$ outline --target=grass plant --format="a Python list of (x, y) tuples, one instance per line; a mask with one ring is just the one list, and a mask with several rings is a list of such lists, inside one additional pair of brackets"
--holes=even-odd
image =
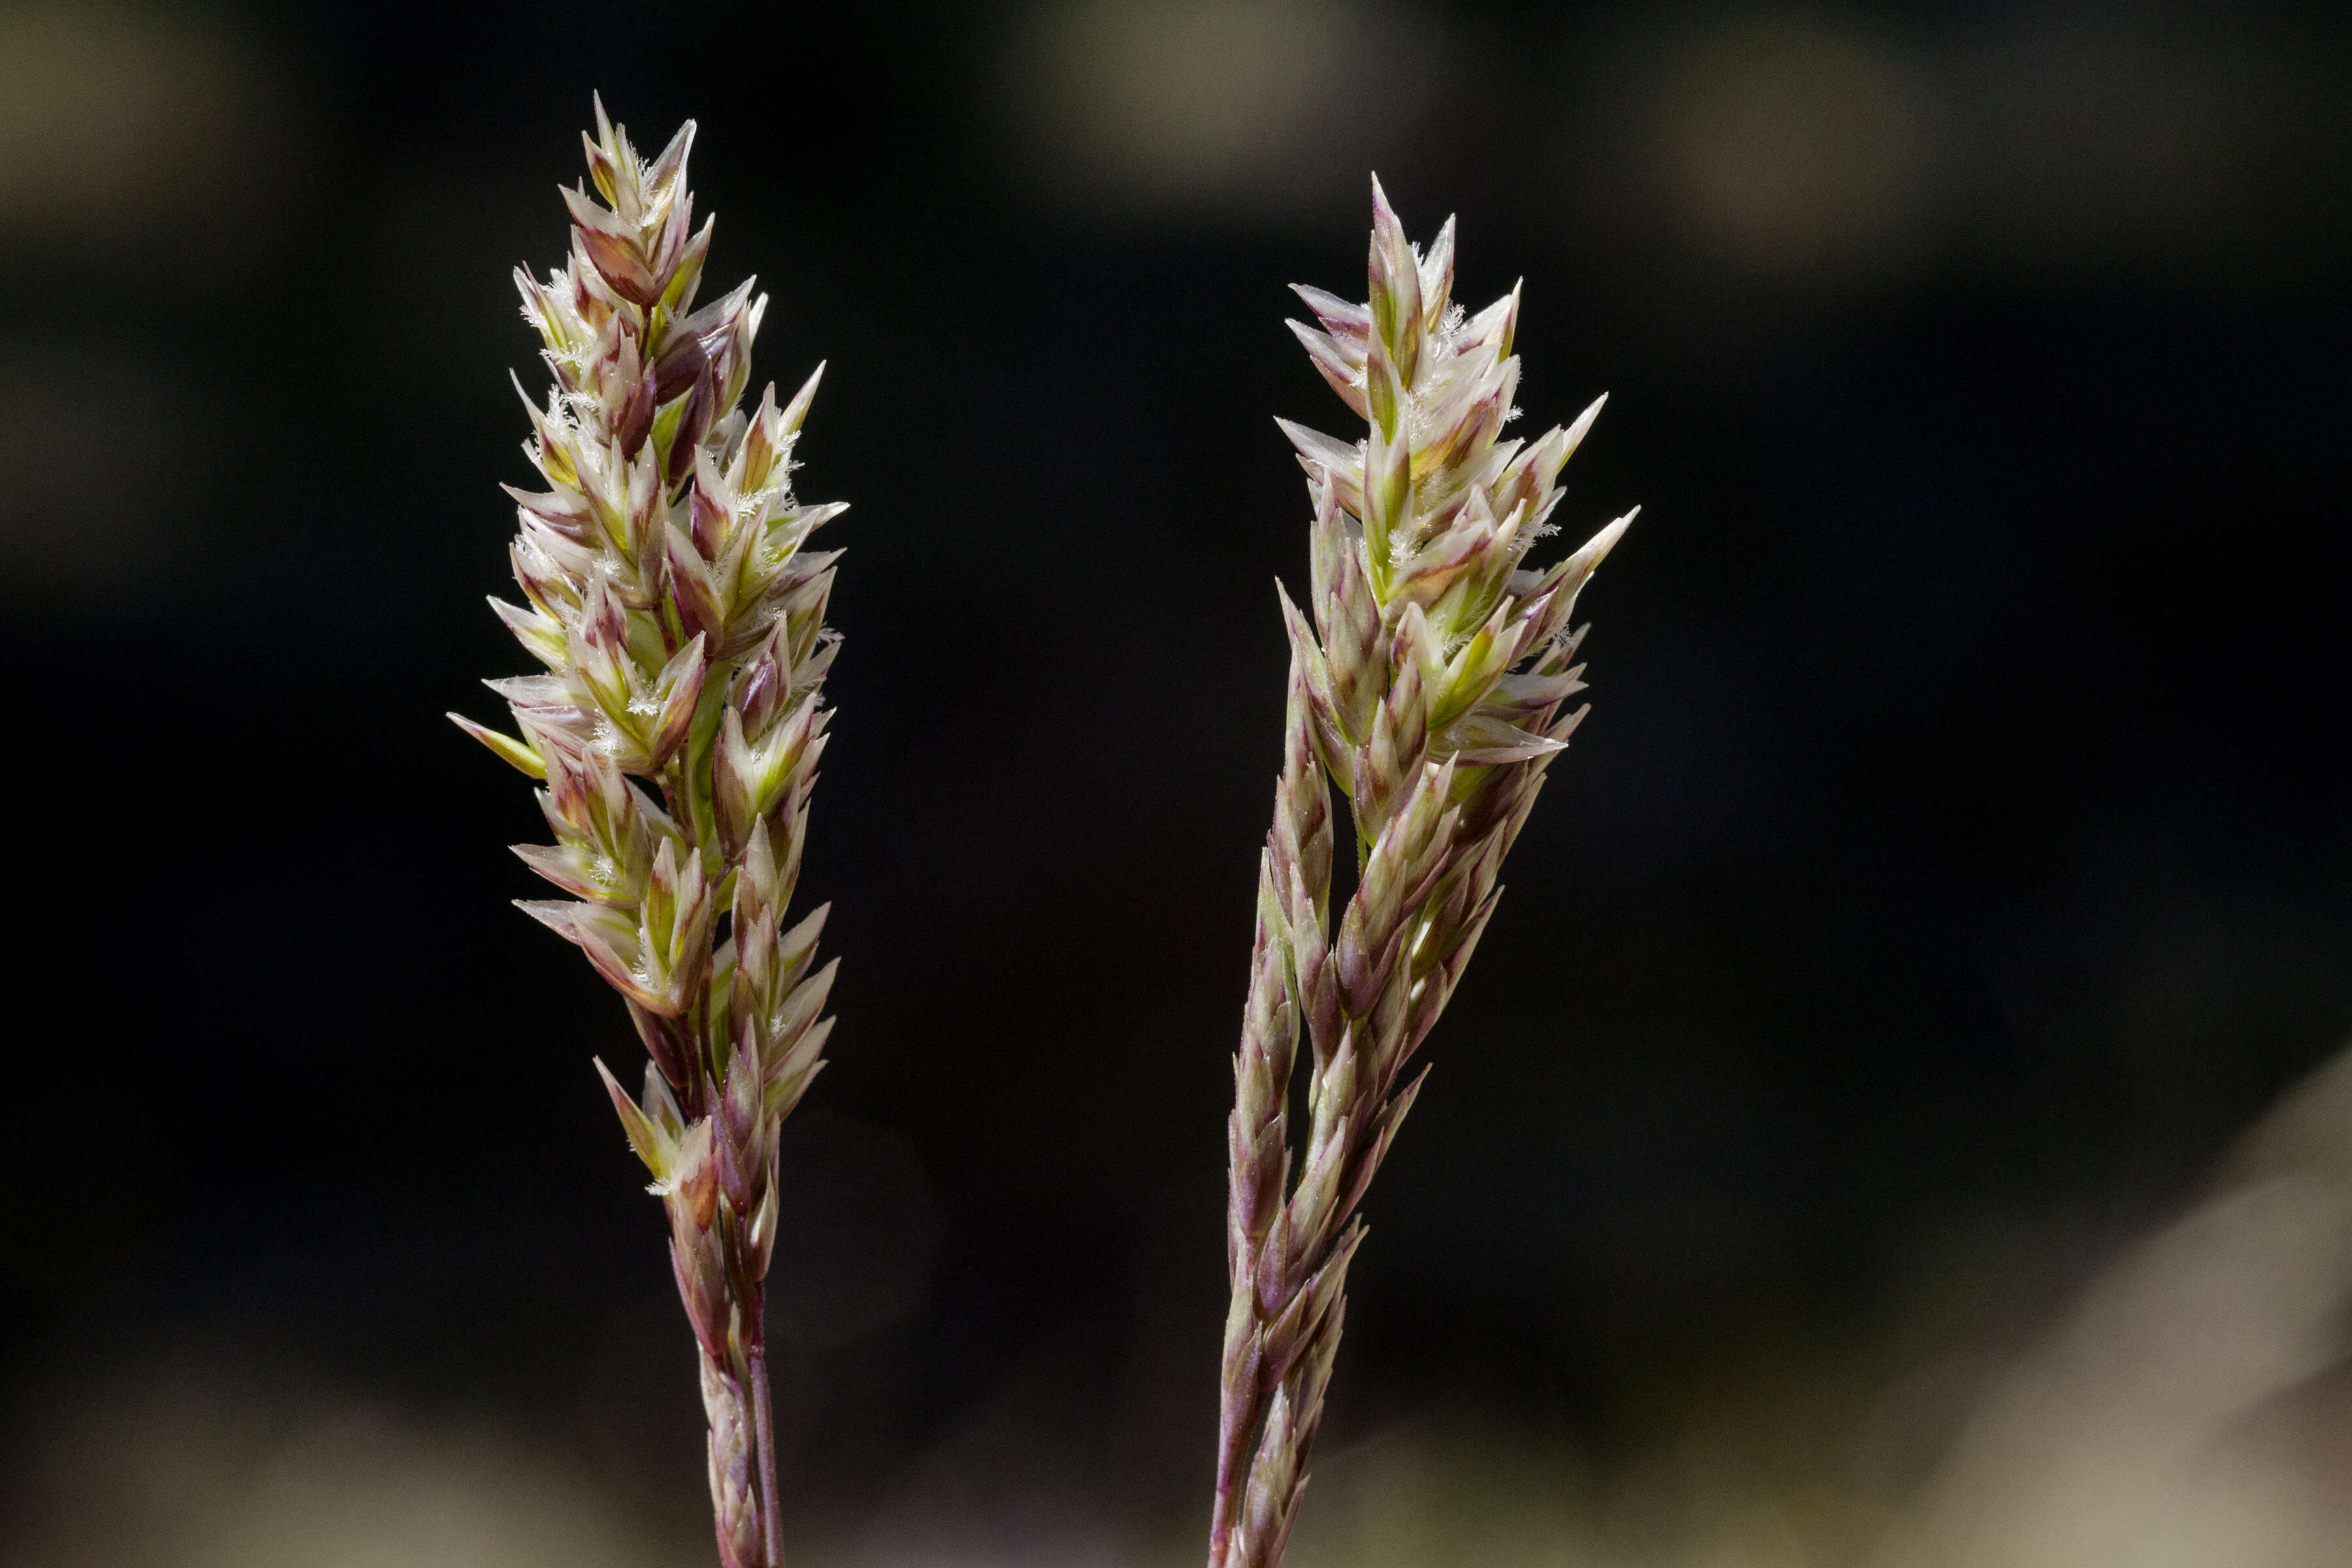
[[(1367, 429), (1352, 443), (1281, 422), (1307, 470), (1312, 511), (1310, 617), (1281, 593), (1291, 652), (1283, 766), (1261, 866), (1255, 943), (1229, 1131), (1229, 1282), (1209, 1568), (1275, 1568), (1293, 1526), (1345, 1317), (1347, 1268), (1365, 1233), (1356, 1210), (1426, 1075), (1402, 1075), (1454, 991), (1501, 894), (1497, 875), (1556, 757), (1590, 708), (1559, 710), (1582, 687), (1571, 614), (1578, 592), (1633, 520), (1628, 512), (1547, 571), (1522, 565), (1558, 503), (1557, 479), (1602, 405), (1529, 442), (1503, 438), (1517, 384), (1518, 289), (1473, 317), (1452, 304), (1455, 226), (1450, 218), (1425, 256), (1411, 246), (1376, 179), (1367, 303), (1297, 288), (1320, 326), (1291, 323), (1311, 360)], [(1337, 921), (1331, 916), (1334, 784), (1349, 805), (1357, 877)], [(1310, 1046), (1305, 1129), (1290, 1128), (1291, 1080), (1302, 1031)]]
[(842, 504), (802, 505), (792, 492), (792, 453), (823, 367), (781, 406), (771, 385), (749, 414), (740, 407), (766, 300), (750, 281), (696, 309), (714, 224), (695, 227), (687, 175), (692, 121), (648, 164), (598, 104), (586, 151), (592, 184), (562, 191), (572, 219), (570, 258), (543, 282), (518, 270), (524, 314), (540, 333), (552, 383), (543, 405), (523, 394), (533, 431), (523, 450), (547, 489), (509, 489), (520, 518), (510, 559), (525, 605), (491, 604), (544, 673), (488, 682), (509, 704), (519, 738), (452, 719), (535, 780), (554, 844), (517, 846), (516, 854), (572, 898), (520, 906), (575, 944), (625, 1001), (650, 1058), (635, 1097), (596, 1062), (626, 1133), (667, 1208), (674, 1274), (698, 1350), (717, 1541), (725, 1568), (780, 1568), (782, 1562), (763, 1312), (774, 1231), (777, 1131), (819, 1069), (832, 1019), (821, 1017), (835, 966), (814, 964), (824, 907), (786, 929), (828, 717), (822, 685), (838, 642), (824, 623), (835, 555), (803, 547)]
[[(572, 254), (545, 281), (516, 277), (553, 381), (523, 449), (547, 489), (520, 489), (512, 564), (525, 604), (491, 603), (543, 673), (488, 682), (509, 702), (518, 735), (455, 721), (533, 779), (555, 843), (516, 847), (530, 867), (572, 897), (520, 906), (577, 945), (625, 1003), (650, 1058), (636, 1096), (595, 1064), (669, 1218), (672, 1267), (698, 1350), (717, 1539), (725, 1568), (782, 1568), (763, 1311), (775, 1225), (777, 1131), (821, 1067), (833, 965), (814, 963), (824, 908), (786, 929), (828, 717), (822, 685), (838, 642), (824, 623), (835, 555), (803, 548), (840, 504), (803, 505), (792, 491), (793, 451), (818, 376), (780, 406), (772, 386), (745, 413), (750, 353), (766, 303), (750, 283), (696, 309), (713, 224), (696, 228), (686, 175), (691, 121), (648, 163), (597, 103), (586, 184), (566, 189)], [(1633, 521), (1629, 512), (1548, 570), (1523, 564), (1559, 502), (1558, 478), (1601, 405), (1530, 441), (1504, 438), (1518, 380), (1518, 289), (1473, 317), (1453, 304), (1454, 222), (1420, 254), (1375, 184), (1367, 302), (1297, 289), (1320, 324), (1291, 326), (1366, 433), (1351, 443), (1282, 422), (1307, 472), (1312, 515), (1308, 613), (1280, 594), (1291, 649), (1283, 766), (1261, 866), (1255, 939), (1229, 1131), (1229, 1282), (1210, 1568), (1275, 1568), (1294, 1521), (1346, 1311), (1346, 1270), (1365, 1233), (1357, 1209), (1423, 1081), (1403, 1073), (1458, 984), (1500, 895), (1499, 868), (1586, 707), (1560, 711), (1582, 686), (1571, 613), (1579, 591)], [(1333, 917), (1334, 785), (1348, 804), (1356, 877)], [(1304, 1128), (1289, 1125), (1293, 1072), (1302, 1033), (1309, 1045)]]

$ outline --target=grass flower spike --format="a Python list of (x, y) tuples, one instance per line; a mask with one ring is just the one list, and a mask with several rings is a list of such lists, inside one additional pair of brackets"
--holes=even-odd
[(699, 1351), (718, 1545), (726, 1568), (779, 1568), (782, 1563), (762, 1309), (774, 1225), (777, 1131), (816, 1074), (831, 1019), (820, 1019), (835, 966), (814, 964), (824, 909), (786, 928), (828, 716), (821, 687), (836, 643), (824, 623), (835, 555), (803, 548), (841, 504), (802, 506), (791, 491), (792, 451), (818, 376), (780, 407), (772, 385), (748, 415), (740, 407), (764, 303), (751, 283), (696, 309), (713, 224), (695, 227), (686, 173), (692, 122), (647, 164), (598, 105), (586, 152), (593, 187), (563, 190), (572, 221), (570, 258), (542, 283), (518, 270), (525, 316), (541, 334), (553, 383), (543, 407), (523, 395), (534, 431), (524, 450), (548, 488), (509, 490), (520, 510), (511, 562), (525, 604), (492, 606), (546, 673), (488, 682), (509, 703), (520, 738), (453, 719), (533, 779), (555, 843), (517, 847), (518, 855), (571, 898), (520, 906), (573, 943), (624, 999), (651, 1058), (635, 1098), (595, 1064), (671, 1223), (673, 1269)]
[[(1402, 1072), (1444, 1009), (1497, 903), (1497, 874), (1556, 756), (1587, 710), (1559, 711), (1582, 685), (1570, 619), (1578, 591), (1633, 521), (1629, 512), (1548, 571), (1522, 566), (1557, 502), (1556, 479), (1601, 406), (1529, 442), (1501, 439), (1517, 385), (1518, 290), (1471, 318), (1451, 303), (1455, 227), (1450, 219), (1424, 258), (1411, 247), (1376, 181), (1368, 304), (1299, 287), (1321, 328), (1291, 323), (1319, 372), (1369, 427), (1352, 443), (1283, 423), (1308, 474), (1313, 510), (1309, 618), (1282, 595), (1291, 649), (1285, 759), (1261, 870), (1255, 947), (1230, 1129), (1229, 1310), (1222, 1365), (1222, 1407), (1209, 1568), (1274, 1568), (1289, 1536), (1343, 1323), (1346, 1269), (1365, 1231), (1356, 1209), (1421, 1085)], [(1331, 921), (1332, 783), (1350, 805), (1358, 878), (1342, 914)], [(1311, 1046), (1307, 1126), (1295, 1160), (1286, 1107), (1300, 1031)]]

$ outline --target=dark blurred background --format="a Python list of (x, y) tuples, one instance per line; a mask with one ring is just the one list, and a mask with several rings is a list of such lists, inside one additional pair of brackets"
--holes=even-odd
[(1222, 1284), (1223, 1131), (1286, 660), (1272, 583), (1305, 577), (1304, 488), (1272, 416), (1347, 422), (1284, 328), (1292, 279), (1360, 293), (1371, 168), (1422, 239), (1461, 215), (1461, 296), (1475, 307), (1526, 278), (1521, 403), (1537, 430), (1611, 393), (1559, 518), (1578, 536), (1639, 501), (1643, 519), (1583, 599), (1595, 710), (1514, 856), (1502, 912), (1432, 1049), (1437, 1068), (1376, 1191), (1301, 1561), (1843, 1563), (1933, 1467), (1991, 1375), (2135, 1237), (2184, 1209), (2236, 1133), (2352, 1032), (2352, 791), (2343, 721), (2352, 563), (2352, 24), (2317, 9), (2146, 5), (1433, 4), (1431, 0), (1066, 0), (1024, 8), (874, 0), (824, 6), (137, 5), (0, 5), (0, 652), (23, 699), (18, 1024), (0, 1209), (0, 1559), (13, 1563), (692, 1563), (709, 1556), (693, 1364), (650, 1202), (587, 1061), (639, 1059), (625, 1015), (573, 952), (509, 906), (535, 885), (503, 846), (542, 836), (526, 785), (441, 719), (526, 662), (493, 619), (526, 426), (506, 376), (544, 383), (508, 272), (557, 263), (593, 88), (650, 152), (691, 115), (699, 205), (720, 215), (711, 278), (772, 292), (757, 365), (785, 386), (830, 362), (801, 450), (803, 495), (852, 500), (833, 618), (846, 638), (803, 898), (835, 900), (835, 1062), (788, 1130), (775, 1322), (793, 1541), (804, 1563), (1186, 1562), (1205, 1522)]

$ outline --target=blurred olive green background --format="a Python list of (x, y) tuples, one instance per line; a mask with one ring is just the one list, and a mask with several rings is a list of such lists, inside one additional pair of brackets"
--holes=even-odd
[[(1185, 1563), (1205, 1521), (1222, 1284), (1223, 1125), (1283, 691), (1274, 579), (1305, 576), (1304, 486), (1272, 419), (1347, 420), (1283, 328), (1291, 280), (1358, 290), (1374, 168), (1419, 238), (1461, 215), (1461, 296), (1475, 306), (1526, 278), (1521, 403), (1538, 430), (1610, 392), (1559, 520), (1578, 535), (1639, 501), (1643, 521), (1584, 597), (1594, 712), (1513, 858), (1504, 908), (1432, 1049), (1436, 1070), (1377, 1189), (1301, 1563), (1830, 1564), (1880, 1545), (1997, 1376), (2130, 1241), (2182, 1211), (2232, 1137), (2352, 1032), (2352, 22), (2321, 8), (2075, 3), (1916, 5), (1231, 0), (656, 6), (0, 4), (0, 652), (19, 700), (15, 1064), (0, 1171), (0, 1563), (658, 1565), (707, 1560), (698, 1402), (652, 1204), (587, 1062), (637, 1058), (626, 1017), (576, 956), (508, 906), (534, 885), (503, 846), (541, 835), (526, 786), (440, 719), (525, 662), (493, 620), (525, 426), (506, 372), (542, 380), (508, 273), (559, 261), (592, 88), (647, 147), (691, 115), (718, 282), (755, 271), (772, 295), (757, 367), (787, 386), (830, 362), (801, 450), (803, 494), (844, 499), (835, 725), (803, 879), (844, 961), (832, 1068), (788, 1131), (775, 1320), (793, 1545), (805, 1565)], [(2352, 1480), (2352, 1425), (2308, 1419), (2278, 1441), (2294, 1474)]]

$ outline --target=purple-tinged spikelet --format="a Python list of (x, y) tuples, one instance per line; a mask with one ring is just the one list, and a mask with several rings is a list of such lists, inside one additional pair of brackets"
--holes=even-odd
[(821, 1067), (832, 966), (812, 962), (823, 909), (779, 934), (794, 888), (827, 719), (821, 686), (836, 644), (824, 622), (836, 554), (803, 549), (841, 504), (803, 506), (791, 492), (792, 452), (819, 376), (780, 407), (772, 385), (746, 415), (750, 350), (767, 301), (750, 283), (696, 309), (713, 220), (696, 227), (685, 174), (692, 122), (648, 165), (598, 105), (586, 155), (593, 185), (562, 192), (573, 221), (568, 264), (542, 282), (518, 271), (524, 314), (540, 333), (553, 383), (543, 406), (523, 395), (533, 434), (523, 448), (546, 489), (507, 489), (519, 509), (511, 565), (526, 604), (492, 605), (545, 673), (489, 682), (509, 702), (520, 739), (451, 715), (464, 730), (545, 787), (539, 796), (556, 843), (515, 851), (571, 899), (520, 906), (576, 945), (625, 1002), (651, 1058), (636, 1099), (597, 1063), (631, 1145), (651, 1172), (672, 1226), (671, 1264), (700, 1353), (717, 1538), (726, 1568), (782, 1568), (762, 1311), (773, 1235), (776, 1131)]
[[(1586, 712), (1559, 710), (1582, 686), (1570, 621), (1576, 594), (1633, 520), (1630, 512), (1547, 571), (1522, 566), (1557, 502), (1556, 479), (1601, 406), (1530, 442), (1500, 439), (1516, 388), (1518, 290), (1472, 318), (1452, 305), (1454, 225), (1449, 220), (1425, 257), (1411, 247), (1376, 180), (1367, 304), (1299, 287), (1320, 328), (1290, 323), (1316, 367), (1369, 428), (1352, 444), (1281, 421), (1307, 473), (1313, 510), (1309, 616), (1280, 595), (1292, 651), (1284, 763), (1261, 869), (1255, 938), (1229, 1133), (1228, 1310), (1209, 1568), (1275, 1568), (1293, 1522), (1344, 1316), (1346, 1268), (1365, 1231), (1355, 1211), (1422, 1083), (1403, 1071), (1457, 984), (1500, 894), (1496, 875), (1555, 757)], [(1349, 801), (1360, 877), (1336, 925), (1329, 915), (1333, 784)], [(1301, 1030), (1311, 1047), (1307, 1129), (1296, 1148), (1286, 1108)]]

